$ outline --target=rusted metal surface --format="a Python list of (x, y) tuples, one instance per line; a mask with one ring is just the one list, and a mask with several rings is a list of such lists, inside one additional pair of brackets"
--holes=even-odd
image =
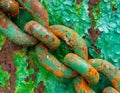
[(95, 91), (90, 88), (85, 80), (80, 76), (79, 76), (75, 78), (73, 82), (74, 82), (74, 86), (76, 91), (76, 93), (97, 93)]
[[(10, 84), (10, 85), (8, 88), (7, 86), (5, 87), (4, 88), (0, 86), (0, 93), (14, 93), (15, 89), (15, 84), (14, 86), (16, 79), (16, 75), (15, 70), (16, 72), (16, 67), (13, 61), (13, 55), (15, 51), (22, 49), (22, 46), (17, 45), (13, 43), (9, 40), (7, 38), (7, 40), (4, 46), (3, 47), (3, 48), (0, 52), (0, 64), (3, 68), (3, 70), (7, 71), (10, 75), (10, 80), (8, 81)], [(0, 75), (2, 78), (1, 74)], [(0, 81), (1, 83), (1, 78)]]
[(0, 0), (0, 8), (2, 9), (11, 16), (14, 17), (18, 15), (19, 13), (19, 6), (18, 2), (17, 2), (14, 0)]
[(33, 15), (34, 19), (34, 20), (47, 27), (48, 27), (49, 23), (48, 13), (47, 12), (40, 2), (37, 1), (39, 0), (18, 0), (19, 4), (26, 10)]
[(108, 87), (104, 89), (102, 93), (119, 93), (117, 90), (111, 87)]
[(77, 75), (76, 72), (67, 67), (56, 59), (53, 55), (49, 53), (47, 48), (41, 43), (37, 45), (36, 48), (36, 52), (39, 62), (49, 71), (53, 73), (53, 74), (62, 78), (71, 78), (76, 76)]
[(51, 32), (37, 22), (35, 21), (32, 21), (28, 22), (25, 26), (25, 32), (26, 32), (31, 35), (38, 39), (39, 40), (44, 44), (50, 49), (54, 49), (58, 48), (60, 44), (60, 40)]
[[(115, 88), (109, 87), (105, 88), (102, 93), (119, 93), (120, 91), (120, 71), (113, 65), (111, 63), (101, 59), (92, 59), (88, 60), (88, 50), (86, 44), (86, 43), (80, 35), (73, 30), (69, 28), (62, 25), (57, 25), (49, 26), (49, 21), (48, 14), (42, 4), (37, 1), (39, 0), (16, 0), (18, 1), (12, 0), (0, 0), (0, 9), (1, 7), (0, 14), (0, 32), (2, 32), (9, 39), (13, 42), (20, 45), (30, 46), (38, 44), (38, 40), (42, 41), (36, 47), (36, 54), (40, 63), (43, 66), (52, 73), (57, 76), (63, 78), (71, 78), (75, 77), (74, 82), (74, 86), (77, 93), (95, 93), (95, 91), (90, 88), (89, 85), (94, 85), (98, 83), (99, 79), (99, 75), (98, 71), (103, 74), (111, 81), (112, 85)], [(22, 7), (30, 13), (31, 13), (34, 18), (35, 21), (31, 21), (26, 24), (24, 30), (25, 28), (25, 32), (20, 30), (13, 22), (9, 20), (3, 11), (4, 11), (8, 14), (13, 17), (17, 16), (19, 13), (19, 7), (18, 2)], [(64, 60), (64, 64), (60, 62), (48, 51), (47, 47), (50, 49), (54, 49), (58, 48), (60, 44), (60, 40), (58, 38), (62, 39), (73, 49), (76, 54), (70, 53), (65, 56)], [(89, 34), (91, 34), (91, 37), (94, 36), (91, 30), (90, 32), (89, 30)], [(94, 42), (96, 41), (97, 37), (96, 37), (91, 40)], [(77, 3), (79, 4), (81, 0), (78, 0)], [(81, 76), (76, 77), (79, 73)]]
[(88, 50), (85, 42), (81, 36), (75, 31), (69, 28), (62, 25), (54, 25), (49, 27), (50, 31), (51, 31), (57, 36), (62, 39), (72, 48), (73, 48), (74, 52), (84, 59), (87, 60), (88, 60)]
[(104, 75), (109, 79), (112, 84), (112, 86), (120, 92), (120, 71), (113, 65), (109, 62), (101, 59), (91, 59), (87, 61), (98, 71)]
[(22, 31), (11, 21), (10, 21), (2, 10), (0, 10), (0, 32), (2, 33), (13, 42), (20, 45), (31, 46), (37, 44), (38, 40), (33, 37), (29, 35), (28, 35)]
[(81, 76), (85, 78), (85, 79), (89, 84), (90, 85), (94, 85), (98, 83), (99, 79), (99, 74), (94, 67), (93, 67), (80, 57), (78, 55), (71, 53), (70, 53), (66, 55), (64, 59), (64, 63), (68, 66), (69, 66), (74, 70), (78, 72)]

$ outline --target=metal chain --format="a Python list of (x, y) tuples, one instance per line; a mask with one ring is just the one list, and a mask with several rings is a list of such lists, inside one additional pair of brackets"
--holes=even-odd
[[(18, 1), (12, 0), (7, 0), (9, 1), (4, 0), (0, 0), (0, 9), (1, 7), (0, 14), (0, 32), (1, 32), (5, 35), (13, 42), (20, 45), (29, 46), (35, 45), (36, 45), (36, 50), (36, 52), (39, 62), (48, 70), (55, 75), (62, 78), (71, 78), (75, 77), (74, 81), (74, 85), (77, 93), (82, 93), (80, 92), (84, 91), (84, 93), (96, 93), (88, 86), (97, 84), (99, 81), (99, 72), (106, 76), (112, 84), (113, 88), (109, 87), (104, 90), (103, 93), (107, 93), (104, 91), (109, 91), (112, 93), (118, 93), (114, 91), (119, 91), (120, 93), (120, 71), (113, 65), (111, 63), (101, 59), (88, 59), (88, 53), (87, 46), (85, 42), (80, 35), (73, 30), (67, 27), (61, 25), (57, 25), (49, 26), (49, 20), (47, 12), (40, 2), (39, 4), (38, 0), (16, 0)], [(25, 32), (20, 30), (12, 21), (8, 19), (8, 18), (4, 12), (5, 12), (11, 16), (14, 17), (19, 14), (19, 4), (26, 10), (30, 13), (31, 13), (34, 18), (34, 20), (27, 23), (24, 28)], [(59, 47), (60, 43), (60, 39), (64, 40), (69, 46), (73, 49), (74, 53), (70, 53), (65, 56), (64, 60), (64, 64), (60, 62), (50, 53), (49, 52), (48, 48), (51, 49), (56, 49)], [(40, 42), (37, 46), (36, 44), (39, 42), (40, 40)]]

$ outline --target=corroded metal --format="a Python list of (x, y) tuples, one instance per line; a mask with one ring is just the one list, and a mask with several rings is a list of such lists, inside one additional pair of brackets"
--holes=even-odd
[(67, 27), (60, 25), (54, 25), (49, 27), (50, 31), (51, 31), (57, 36), (62, 39), (72, 48), (73, 48), (74, 52), (84, 59), (87, 60), (88, 60), (88, 52), (87, 47), (85, 42), (79, 34), (73, 30)]
[(26, 32), (31, 35), (38, 39), (39, 40), (44, 44), (50, 49), (54, 49), (59, 47), (60, 43), (60, 40), (51, 32), (37, 22), (35, 21), (32, 21), (28, 22), (25, 26), (25, 32)]
[(22, 31), (11, 21), (10, 21), (2, 10), (0, 10), (0, 32), (2, 32), (6, 37), (7, 35), (7, 39), (8, 38), (13, 42), (17, 44), (22, 45), (31, 46), (37, 44), (38, 40), (33, 37), (28, 35)]
[(49, 21), (48, 14), (44, 7), (42, 5), (38, 0), (18, 0), (19, 4), (26, 10), (30, 13), (31, 13), (34, 18), (34, 20), (47, 27), (49, 25)]
[(99, 74), (94, 67), (93, 67), (80, 57), (78, 55), (71, 53), (70, 53), (66, 55), (64, 59), (64, 63), (68, 66), (69, 66), (74, 70), (78, 72), (81, 76), (85, 78), (85, 79), (90, 85), (94, 85), (98, 83), (99, 79)]
[(49, 71), (53, 73), (55, 75), (59, 77), (66, 78), (71, 78), (76, 76), (77, 75), (76, 72), (67, 67), (56, 59), (51, 53), (49, 53), (47, 48), (41, 43), (37, 45), (36, 48), (36, 53), (38, 57), (39, 62)]
[(8, 12), (6, 13), (13, 17), (17, 16), (19, 13), (19, 6), (18, 2), (17, 2), (14, 0), (0, 0), (0, 8), (1, 8), (6, 12)]
[(76, 91), (76, 93), (97, 93), (89, 87), (87, 83), (82, 77), (79, 76), (75, 78), (73, 82), (74, 82), (74, 86)]
[(87, 61), (98, 71), (103, 74), (109, 79), (112, 84), (112, 86), (120, 92), (120, 71), (113, 65), (109, 62), (101, 59), (91, 59)]
[[(0, 14), (0, 32), (1, 32), (5, 35), (12, 41), (17, 44), (22, 45), (30, 46), (34, 45), (38, 43), (38, 39), (39, 40), (43, 43), (39, 43), (36, 47), (36, 53), (39, 61), (44, 67), (55, 75), (59, 77), (66, 78), (72, 78), (76, 76), (78, 72), (81, 76), (74, 79), (74, 85), (77, 93), (96, 93), (88, 86), (90, 85), (94, 85), (98, 83), (99, 79), (99, 75), (97, 71), (101, 72), (103, 74), (111, 81), (112, 85), (115, 88), (109, 87), (105, 88), (102, 93), (119, 93), (120, 91), (120, 72), (115, 66), (108, 62), (104, 60), (100, 59), (92, 59), (88, 60), (88, 50), (85, 42), (81, 36), (75, 31), (67, 27), (60, 25), (54, 25), (49, 27), (49, 21), (48, 14), (42, 4), (37, 1), (39, 0), (16, 0), (19, 2), (17, 2), (14, 0), (0, 0), (0, 9), (1, 7)], [(23, 30), (22, 32), (13, 22), (9, 20), (3, 11), (2, 11), (3, 9), (6, 13), (13, 17), (17, 16), (19, 13), (19, 7), (18, 3), (26, 10), (33, 15), (35, 21), (31, 21), (26, 24), (25, 27), (25, 31), (31, 35), (27, 35)], [(74, 54), (70, 53), (65, 56), (64, 61), (65, 65), (57, 60), (51, 53), (49, 53), (47, 48), (45, 47), (47, 46), (49, 49), (53, 49), (58, 48), (60, 44), (60, 40), (58, 38), (62, 39), (73, 49), (76, 54)], [(33, 35), (34, 37), (30, 36)], [(72, 69), (68, 68), (71, 67)], [(45, 46), (43, 44), (47, 45)], [(89, 85), (87, 83), (88, 81)]]
[(119, 93), (117, 90), (111, 87), (106, 87), (103, 91), (102, 93)]

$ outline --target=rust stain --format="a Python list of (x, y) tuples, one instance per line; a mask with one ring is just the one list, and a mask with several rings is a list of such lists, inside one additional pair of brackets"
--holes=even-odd
[(4, 28), (8, 29), (9, 20), (8, 22), (7, 17), (5, 14), (1, 9), (0, 11), (0, 26)]
[(78, 76), (78, 77), (74, 79), (74, 85), (76, 92), (77, 93), (83, 93), (81, 92), (88, 93), (92, 93), (90, 88), (87, 83), (82, 77)]
[(31, 35), (32, 35), (42, 42), (44, 44), (50, 49), (54, 49), (58, 48), (60, 44), (60, 40), (50, 31), (48, 31), (50, 30), (46, 28), (39, 24), (39, 23), (35, 21), (31, 21), (27, 23), (24, 28), (25, 32), (26, 32)]
[(8, 1), (4, 0), (1, 0), (1, 6), (0, 7), (7, 13), (12, 17), (16, 17), (19, 13), (20, 9), (19, 11), (19, 6), (18, 2), (17, 2), (14, 0), (6, 0)]
[[(96, 22), (94, 21), (92, 21), (92, 27), (89, 29), (88, 30), (89, 35), (92, 42), (92, 44), (91, 45), (94, 50), (99, 54), (101, 53), (100, 49), (98, 49), (95, 45), (95, 43), (98, 38), (101, 34), (101, 33), (98, 29), (94, 29)], [(101, 0), (89, 0), (88, 5), (89, 3), (89, 9), (88, 7), (89, 13), (89, 17), (92, 19), (94, 19), (94, 17), (92, 13), (92, 10), (93, 6), (97, 5), (100, 1)], [(96, 12), (99, 13), (99, 11)]]
[(89, 84), (90, 85), (94, 85), (98, 83), (99, 79), (99, 74), (96, 69), (84, 60), (82, 58), (75, 54), (71, 53), (70, 53), (66, 55), (64, 59), (64, 63), (66, 64), (81, 75), (83, 78), (84, 76), (84, 78)]
[(112, 84), (112, 86), (120, 92), (120, 86), (119, 85), (120, 81), (120, 77), (119, 74), (120, 76), (120, 71), (113, 65), (109, 62), (105, 60), (99, 59), (92, 59), (88, 60), (88, 62), (89, 63), (98, 71), (107, 77)]
[(33, 11), (33, 13), (35, 13), (39, 14), (39, 18), (40, 16), (42, 20), (45, 20), (46, 24), (45, 22), (45, 26), (48, 26), (49, 25), (49, 21), (48, 14), (44, 7), (43, 7), (41, 3), (38, 2), (38, 0), (30, 0), (31, 2), (31, 8)]
[(88, 31), (88, 32), (93, 43), (95, 43), (99, 36), (100, 34), (101, 36), (101, 32), (97, 29), (95, 30), (94, 28), (90, 28)]
[(10, 80), (8, 82), (10, 83), (10, 87), (8, 88), (4, 87), (6, 88), (0, 88), (0, 93), (14, 93), (15, 89), (15, 82), (16, 78), (15, 71), (16, 71), (14, 62), (13, 61), (13, 55), (14, 51), (16, 51), (22, 49), (22, 46), (17, 45), (13, 43), (9, 40), (7, 38), (7, 40), (5, 44), (0, 52), (0, 65), (2, 65), (3, 69), (3, 70), (7, 71), (10, 75)]
[[(49, 19), (48, 14), (46, 10), (38, 0), (18, 0), (19, 3), (22, 7), (33, 15), (34, 19), (35, 20), (39, 22), (46, 27), (50, 26), (49, 25)], [(30, 8), (26, 6), (25, 5), (24, 3), (26, 2), (30, 4)]]
[(54, 71), (54, 73), (56, 76), (63, 77), (63, 76), (62, 72), (58, 71)]
[(62, 25), (52, 25), (54, 26), (50, 26), (49, 28), (51, 32), (52, 32), (57, 36), (65, 41), (74, 51), (74, 52), (80, 56), (87, 61), (88, 59), (88, 49), (85, 42), (82, 37), (81, 37), (73, 30), (69, 28)]
[(44, 93), (45, 89), (45, 86), (43, 85), (43, 81), (40, 81), (38, 88), (35, 89), (35, 93)]

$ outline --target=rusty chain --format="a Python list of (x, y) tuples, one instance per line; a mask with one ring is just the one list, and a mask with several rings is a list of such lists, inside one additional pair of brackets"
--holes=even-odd
[[(82, 37), (75, 31), (67, 27), (61, 25), (57, 25), (49, 26), (49, 20), (47, 12), (40, 2), (39, 4), (38, 0), (16, 0), (18, 1), (12, 0), (0, 0), (0, 32), (1, 32), (5, 35), (13, 42), (20, 45), (29, 46), (36, 45), (36, 52), (39, 62), (48, 70), (55, 75), (62, 78), (75, 78), (74, 81), (74, 85), (77, 93), (82, 93), (80, 92), (84, 91), (84, 93), (95, 93), (95, 91), (88, 86), (97, 84), (99, 81), (99, 72), (106, 76), (112, 84), (113, 88), (112, 87), (108, 87), (104, 89), (103, 93), (110, 91), (110, 93), (119, 93), (116, 91), (120, 91), (120, 71), (113, 65), (111, 63), (101, 59), (88, 59), (88, 52), (86, 44)], [(34, 17), (34, 20), (27, 23), (24, 28), (25, 32), (20, 30), (12, 21), (8, 19), (8, 18), (4, 12), (13, 17), (17, 16), (19, 13), (19, 4)], [(60, 62), (50, 53), (48, 49), (56, 49), (59, 47), (60, 43), (60, 39), (64, 40), (69, 46), (73, 49), (74, 53), (70, 53), (65, 56), (64, 60), (64, 64)], [(38, 44), (39, 40), (41, 42)]]

